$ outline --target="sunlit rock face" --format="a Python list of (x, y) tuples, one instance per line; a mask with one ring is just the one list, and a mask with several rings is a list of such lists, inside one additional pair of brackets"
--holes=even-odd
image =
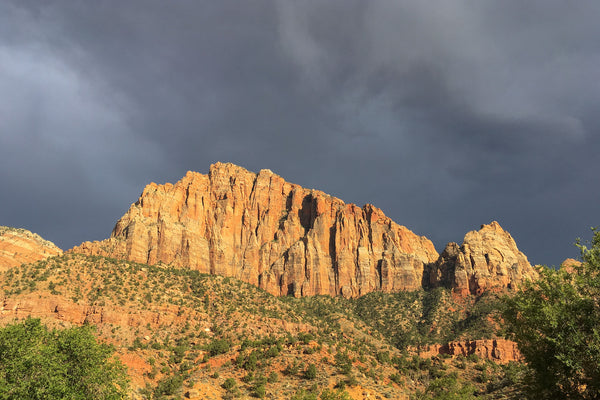
[(110, 238), (101, 242), (85, 242), (70, 251), (88, 254), (103, 255), (151, 264), (160, 262), (194, 269), (207, 273), (235, 277), (258, 286), (275, 295), (305, 296), (322, 294), (355, 297), (374, 291), (388, 292), (421, 289), (424, 268), (439, 258), (431, 241), (392, 221), (379, 209), (371, 205), (359, 207), (321, 192), (290, 183), (269, 170), (262, 170), (257, 174), (232, 164), (216, 163), (206, 175), (189, 171), (178, 183), (159, 185), (152, 183), (146, 187), (138, 200), (117, 223)]
[(48, 257), (62, 254), (62, 250), (52, 243), (42, 238), (38, 235), (27, 230), (0, 226), (0, 271), (26, 263), (29, 263), (44, 259)]

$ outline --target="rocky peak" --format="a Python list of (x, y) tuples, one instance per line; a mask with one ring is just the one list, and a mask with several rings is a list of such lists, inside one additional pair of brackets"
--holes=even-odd
[(438, 255), (431, 241), (392, 221), (379, 209), (371, 205), (360, 207), (350, 204), (317, 190), (302, 188), (265, 169), (256, 174), (233, 164), (215, 163), (206, 175), (189, 171), (178, 183), (159, 185), (152, 183), (144, 189), (139, 199), (117, 223), (110, 238), (101, 242), (86, 242), (71, 251), (87, 254), (99, 254), (152, 264), (160, 262), (196, 269), (202, 272), (235, 277), (258, 286), (274, 294), (299, 296), (321, 294), (355, 297), (375, 290), (388, 291), (413, 290), (421, 287), (424, 266), (437, 260)]
[(42, 237), (25, 229), (0, 226), (0, 271), (26, 263), (37, 261), (48, 257), (62, 254), (62, 250), (51, 242), (43, 239)]
[(445, 286), (451, 288), (459, 295), (473, 294), (478, 295), (489, 289), (514, 288), (521, 286), (524, 281), (535, 279), (538, 275), (535, 268), (531, 266), (526, 257), (518, 248), (512, 236), (502, 228), (498, 222), (494, 221), (486, 225), (482, 225), (480, 230), (468, 232), (464, 238), (463, 243), (460, 247), (455, 243), (449, 243), (429, 272), (429, 284), (433, 286)]

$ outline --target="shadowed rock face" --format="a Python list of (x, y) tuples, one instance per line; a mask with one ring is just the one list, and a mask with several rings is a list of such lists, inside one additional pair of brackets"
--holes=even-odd
[(510, 234), (502, 229), (502, 227), (495, 221), (488, 225), (482, 225), (480, 230), (467, 233), (460, 248), (456, 243), (449, 243), (440, 256), (436, 263), (432, 265), (425, 280), (432, 286), (443, 286), (451, 288), (459, 295), (465, 295), (469, 294), (478, 295), (489, 289), (518, 288), (526, 280), (532, 280), (538, 277), (536, 269), (530, 265), (525, 255), (519, 251), (514, 240)]
[(62, 254), (62, 250), (52, 243), (43, 239), (38, 235), (24, 229), (19, 229), (0, 226), (0, 271), (26, 263), (34, 262), (48, 257)]
[(353, 297), (377, 290), (388, 292), (422, 288), (423, 268), (437, 259), (438, 255), (431, 241), (390, 220), (381, 210), (371, 205), (359, 207), (323, 193), (289, 183), (267, 169), (255, 174), (235, 165), (218, 163), (211, 167), (208, 175), (190, 172), (176, 184), (159, 185), (152, 183), (145, 188), (139, 199), (117, 223), (110, 238), (101, 242), (86, 242), (70, 251), (88, 254), (103, 255), (152, 264), (161, 262), (196, 269), (202, 272), (235, 277), (258, 286), (273, 294), (301, 296), (323, 294)]

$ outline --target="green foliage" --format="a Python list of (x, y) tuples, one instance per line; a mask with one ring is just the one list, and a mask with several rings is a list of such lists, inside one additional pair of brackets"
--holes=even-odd
[(258, 385), (253, 388), (253, 393), (255, 397), (261, 398), (261, 399), (265, 397), (266, 393), (266, 389), (264, 385), (265, 384), (262, 384)]
[(509, 332), (517, 342), (531, 370), (530, 375), (526, 380), (531, 398), (558, 399), (596, 399), (600, 397), (600, 232), (595, 230), (590, 249), (578, 242), (583, 262), (572, 274), (562, 269), (557, 271), (546, 268), (542, 271), (540, 279), (531, 283), (521, 292), (505, 300), (507, 306), (502, 315), (509, 326)]
[(462, 383), (457, 379), (456, 375), (450, 375), (448, 376), (436, 379), (430, 382), (424, 392), (417, 392), (414, 398), (418, 400), (475, 400), (476, 396), (474, 395), (475, 389), (472, 385)]
[(60, 330), (49, 330), (37, 319), (28, 319), (21, 323), (17, 323), (0, 329), (0, 399), (121, 399), (126, 397), (127, 382), (125, 369), (120, 363), (112, 358), (114, 350), (110, 346), (97, 343), (90, 326)]
[(295, 359), (294, 362), (292, 364), (288, 364), (285, 370), (284, 369), (284, 374), (290, 376), (296, 375), (299, 371), (299, 367), (300, 368), (298, 363)]
[(315, 364), (311, 363), (311, 365), (310, 363), (305, 371), (304, 370), (304, 375), (305, 379), (309, 379), (310, 380), (315, 379), (317, 374), (317, 370)]
[(270, 383), (274, 383), (278, 381), (279, 379), (279, 377), (277, 373), (273, 371), (273, 372), (270, 373), (267, 379), (267, 382)]
[(335, 364), (341, 374), (347, 375), (351, 372), (352, 368), (352, 362), (350, 358), (347, 353), (338, 352), (334, 357), (335, 361)]
[(229, 391), (233, 390), (237, 385), (237, 383), (235, 379), (233, 378), (227, 378), (221, 386), (225, 389)]
[(175, 374), (175, 375), (164, 377), (158, 384), (154, 391), (155, 397), (159, 398), (164, 395), (170, 396), (175, 394), (182, 387), (183, 383), (183, 378), (180, 374)]
[(323, 400), (352, 400), (352, 399), (348, 393), (342, 389), (333, 390), (329, 389), (325, 389), (321, 394), (320, 399)]
[(317, 394), (307, 391), (304, 389), (299, 389), (291, 398), (290, 400), (317, 400)]
[(207, 349), (211, 356), (215, 356), (220, 354), (224, 354), (228, 352), (231, 348), (231, 344), (228, 340), (224, 339), (215, 339), (208, 345)]

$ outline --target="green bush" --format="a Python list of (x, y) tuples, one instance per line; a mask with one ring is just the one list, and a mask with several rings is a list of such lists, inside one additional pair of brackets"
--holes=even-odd
[(266, 394), (266, 390), (264, 385), (257, 385), (259, 386), (255, 386), (253, 392), (254, 396), (255, 396), (262, 399), (263, 398), (264, 398)]
[(233, 378), (227, 378), (221, 386), (225, 389), (229, 391), (230, 391), (236, 387), (237, 385), (236, 380)]
[(207, 347), (207, 351), (209, 352), (211, 356), (214, 356), (227, 353), (230, 349), (231, 348), (231, 344), (228, 340), (224, 339), (214, 339)]
[(317, 370), (315, 364), (311, 363), (311, 365), (310, 363), (305, 371), (304, 370), (304, 375), (305, 379), (309, 379), (310, 380), (315, 379), (317, 374)]

